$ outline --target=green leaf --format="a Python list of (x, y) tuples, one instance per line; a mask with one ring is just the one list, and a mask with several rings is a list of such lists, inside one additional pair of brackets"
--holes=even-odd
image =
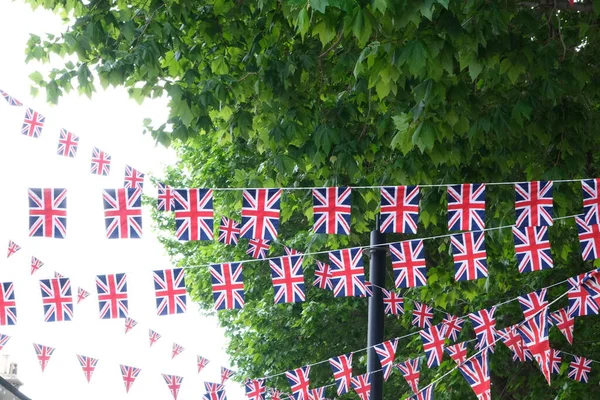
[(328, 0), (309, 0), (309, 3), (311, 7), (318, 11), (322, 13), (325, 13), (326, 7), (328, 6), (329, 2)]
[(313, 34), (317, 34), (321, 43), (323, 47), (328, 43), (335, 38), (336, 34), (334, 30), (329, 28), (324, 20), (321, 20), (318, 24), (314, 26), (312, 30)]
[(305, 35), (308, 31), (310, 24), (309, 20), (309, 16), (306, 8), (302, 8), (298, 15), (296, 22), (297, 27), (298, 31), (301, 35), (302, 39), (304, 39)]
[(473, 81), (478, 77), (481, 72), (483, 68), (483, 67), (478, 61), (474, 60), (469, 64), (469, 74), (471, 78)]
[(432, 149), (434, 144), (435, 138), (435, 129), (433, 125), (429, 120), (426, 120), (421, 122), (415, 131), (413, 135), (412, 140), (413, 144), (419, 148), (422, 153), (426, 150)]
[(378, 11), (382, 14), (386, 14), (385, 13), (388, 7), (388, 0), (373, 0), (373, 5), (372, 3), (373, 10)]
[(372, 31), (372, 27), (371, 23), (370, 16), (365, 13), (362, 9), (358, 8), (355, 15), (352, 27), (352, 31), (354, 35), (357, 39), (361, 47), (365, 45), (369, 39), (371, 35)]
[(42, 84), (44, 80), (42, 75), (41, 73), (36, 71), (30, 74), (29, 77), (35, 84), (40, 85)]

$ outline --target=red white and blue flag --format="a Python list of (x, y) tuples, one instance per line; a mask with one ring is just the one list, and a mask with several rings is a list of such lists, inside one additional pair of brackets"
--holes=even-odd
[(13, 282), (2, 282), (0, 285), (0, 325), (4, 326), (7, 325), (15, 325), (17, 320), (17, 311), (15, 295)]
[(430, 384), (423, 389), (422, 389), (417, 393), (413, 395), (406, 399), (407, 400), (434, 400), (434, 383), (430, 383)]
[(219, 234), (218, 241), (227, 245), (237, 245), (240, 232), (239, 224), (233, 220), (223, 216), (221, 218), (221, 224), (219, 230)]
[(418, 186), (398, 186), (396, 187), (381, 187), (381, 193), (380, 216), (380, 232), (387, 233), (404, 233), (417, 234), (417, 226), (419, 210), (420, 194)]
[(331, 279), (332, 276), (329, 264), (327, 264), (317, 260), (316, 263), (315, 273), (315, 277), (313, 285), (319, 288), (327, 290), (333, 290)]
[(141, 371), (141, 369), (135, 367), (123, 365), (120, 365), (121, 372), (125, 387), (127, 394)]
[(66, 321), (71, 321), (73, 317), (73, 302), (71, 290), (70, 279), (67, 278), (53, 279), (44, 279), (40, 281), (45, 322)]
[(496, 333), (496, 321), (494, 316), (496, 307), (494, 306), (488, 309), (484, 309), (474, 313), (469, 314), (469, 317), (472, 323), (477, 340), (475, 347), (478, 350), (482, 350), (486, 348), (493, 352)]
[(125, 334), (126, 334), (137, 325), (137, 321), (129, 317), (128, 316), (125, 320)]
[(394, 290), (390, 291), (382, 288), (381, 290), (383, 296), (384, 310), (385, 314), (397, 315), (404, 314), (404, 301), (403, 297), (398, 296), (398, 295)]
[(513, 361), (523, 362), (531, 358), (527, 356), (530, 354), (525, 352), (523, 340), (521, 336), (518, 332), (516, 327), (514, 325), (496, 331), (498, 336), (504, 344), (506, 346), (513, 352)]
[[(283, 397), (284, 395), (280, 390), (272, 388), (270, 388), (269, 387), (268, 392), (270, 396), (270, 400), (283, 400)], [(289, 399), (289, 396), (286, 396), (287, 399)]]
[(242, 226), (240, 232), (241, 238), (276, 240), (278, 235), (278, 231), (280, 214), (280, 207), (281, 189), (252, 189), (243, 191), (242, 210)]
[(460, 365), (467, 359), (467, 349), (466, 342), (461, 342), (456, 344), (448, 346), (445, 349), (446, 353), (450, 356), (453, 361)]
[(202, 397), (202, 400), (226, 400), (226, 394), (225, 390), (221, 390), (217, 391), (205, 393)]
[(476, 395), (478, 400), (491, 400), (491, 385), (489, 369), (489, 353), (487, 350), (483, 350), (459, 366), (460, 371)]
[(521, 305), (525, 320), (532, 316), (541, 311), (548, 306), (548, 302), (546, 299), (547, 289), (544, 288), (537, 291), (532, 292), (523, 296), (519, 296), (518, 300)]
[(184, 351), (185, 349), (183, 346), (178, 344), (174, 342), (172, 346), (172, 359), (173, 359)]
[(199, 373), (211, 362), (206, 358), (202, 356), (198, 355), (197, 355), (197, 361), (198, 373)]
[(384, 381), (387, 381), (391, 373), (394, 362), (395, 355), (397, 347), (397, 339), (393, 339), (374, 346), (374, 349), (379, 359), (381, 367), (383, 371), (383, 375)]
[(518, 269), (520, 273), (544, 270), (549, 269), (553, 267), (553, 260), (551, 255), (550, 244), (548, 237), (548, 229), (545, 225), (541, 227), (525, 227), (521, 228), (513, 227), (515, 249), (518, 262)]
[(283, 245), (284, 249), (285, 255), (290, 255), (288, 256), (295, 255), (300, 255), (304, 254), (302, 253), (297, 250), (290, 247)]
[(235, 373), (234, 371), (229, 369), (225, 367), (221, 367), (220, 370), (221, 379), (221, 383), (222, 385), (230, 379)]
[(422, 330), (419, 333), (422, 339), (423, 345), (427, 361), (428, 368), (438, 367), (441, 363), (444, 352), (445, 338), (445, 328), (443, 324), (438, 324)]
[(318, 188), (312, 189), (313, 197), (314, 224), (313, 229), (315, 233), (338, 234), (350, 235), (351, 203), (351, 188), (345, 187), (329, 187), (327, 188)]
[(294, 302), (300, 302), (305, 301), (305, 288), (302, 265), (303, 256), (284, 256), (269, 261), (274, 289), (275, 294), (274, 299), (275, 304)]
[(142, 190), (138, 189), (130, 189), (121, 188), (117, 189), (107, 189), (103, 190), (103, 199), (105, 219), (106, 233), (107, 238), (112, 239), (136, 239), (142, 237), (142, 205), (141, 201), (142, 195)]
[(44, 372), (47, 365), (52, 355), (55, 350), (55, 348), (39, 344), (33, 344), (35, 352), (39, 362), (42, 372)]
[(92, 151), (91, 166), (90, 172), (95, 175), (106, 176), (110, 175), (111, 157), (107, 152), (101, 151), (98, 147), (94, 147)]
[(173, 211), (175, 208), (175, 203), (174, 192), (173, 188), (165, 184), (159, 182), (158, 185), (157, 211)]
[(143, 189), (145, 174), (134, 168), (128, 165), (125, 166), (124, 183), (124, 188), (137, 189)]
[(389, 247), (391, 253), (395, 284), (396, 288), (404, 288), (425, 286), (427, 284), (426, 265), (424, 254), (424, 246), (422, 240), (413, 240), (390, 244)]
[(0, 350), (2, 350), (6, 345), (10, 339), (11, 337), (7, 335), (3, 334), (0, 334)]
[(244, 287), (242, 269), (242, 263), (230, 262), (232, 263), (215, 264), (211, 264), (210, 271), (212, 282), (212, 288), (215, 305), (214, 306), (215, 310), (232, 309), (241, 309), (244, 305)]
[(44, 237), (64, 239), (66, 235), (67, 219), (67, 189), (62, 189), (31, 188), (28, 190), (29, 206), (29, 237)]
[(9, 240), (8, 245), (8, 249), (7, 258), (9, 258), (10, 257), (21, 249), (21, 247), (13, 241), (11, 240)]
[(458, 318), (457, 316), (446, 313), (446, 317), (441, 322), (446, 326), (446, 337), (452, 341), (456, 341), (462, 329), (462, 326), (464, 322), (464, 318)]
[(270, 247), (270, 241), (263, 239), (250, 239), (248, 243), (248, 248), (246, 254), (250, 255), (252, 258), (259, 259), (263, 259), (267, 258), (267, 253)]
[(321, 386), (323, 387), (316, 388), (311, 390), (311, 400), (327, 400), (325, 397), (325, 392), (326, 386)]
[(448, 229), (452, 231), (463, 230), (461, 231), (480, 230), (485, 229), (485, 184), (463, 184), (448, 186)]
[(249, 380), (245, 383), (245, 392), (247, 400), (264, 400), (266, 392), (265, 379), (253, 379)]
[(289, 382), (295, 400), (310, 400), (310, 390), (309, 388), (310, 382), (309, 378), (310, 366), (306, 366), (291, 371), (287, 371), (285, 374)]
[(65, 129), (61, 129), (58, 143), (57, 154), (61, 156), (72, 158), (76, 156), (78, 148), (79, 142), (79, 137)]
[(162, 375), (169, 390), (172, 395), (174, 400), (177, 400), (178, 395), (182, 384), (183, 378), (184, 377), (172, 375), (162, 374)]
[(574, 380), (584, 383), (588, 383), (589, 378), (589, 374), (591, 371), (592, 360), (582, 357), (577, 356), (573, 356), (573, 359), (569, 366), (568, 377)]
[(516, 227), (535, 226), (549, 226), (553, 225), (553, 185), (552, 181), (531, 181), (533, 182), (519, 183), (515, 185), (516, 201), (515, 199), (516, 221)]
[(27, 108), (24, 119), (22, 127), (21, 134), (26, 136), (35, 138), (39, 138), (42, 132), (43, 127), (45, 122), (45, 117), (41, 114), (37, 112), (30, 108)]
[(31, 261), (31, 265), (30, 274), (32, 275), (38, 270), (42, 267), (43, 267), (44, 263), (36, 257), (34, 256), (32, 256)]
[(455, 281), (473, 280), (488, 277), (488, 269), (486, 255), (485, 241), (483, 232), (468, 232), (451, 236), (451, 243), (455, 268)]
[(351, 385), (353, 389), (358, 396), (360, 400), (369, 400), (371, 391), (371, 373), (367, 373), (353, 377), (351, 381)]
[(599, 314), (599, 306), (582, 283), (582, 281), (587, 274), (581, 274), (577, 276), (567, 279), (569, 305), (568, 310), (569, 315), (576, 317)]
[(80, 287), (78, 287), (77, 300), (77, 304), (81, 303), (80, 302), (88, 297), (90, 293), (82, 288)]
[(222, 391), (224, 390), (224, 385), (219, 383), (209, 382), (204, 382), (204, 384), (206, 392), (211, 393)]
[(157, 332), (151, 329), (149, 329), (149, 339), (150, 347), (152, 347), (154, 343), (156, 343), (161, 337), (161, 335)]
[(346, 393), (350, 390), (351, 385), (352, 373), (352, 353), (347, 353), (349, 354), (342, 355), (328, 359), (331, 366), (337, 389), (337, 394), (340, 396)]
[(93, 372), (94, 372), (98, 362), (98, 359), (93, 358), (87, 356), (77, 355), (79, 362), (88, 383), (90, 382)]
[(128, 314), (128, 306), (127, 279), (126, 274), (122, 273), (116, 274), (98, 275), (96, 279), (96, 284), (98, 296), (99, 308), (99, 314), (101, 319), (110, 319), (127, 318)]
[(582, 180), (583, 201), (584, 213), (585, 214), (583, 219), (587, 225), (595, 225), (600, 224), (600, 178), (595, 178), (597, 179)]
[(412, 321), (412, 325), (423, 329), (428, 328), (432, 325), (433, 317), (433, 308), (423, 303), (413, 301), (414, 308), (412, 314), (413, 318)]
[(575, 219), (577, 225), (582, 257), (584, 261), (593, 260), (600, 258), (600, 224), (587, 225), (582, 218), (576, 217)]
[(416, 393), (419, 391), (418, 387), (420, 376), (420, 357), (413, 359), (409, 359), (401, 363), (396, 364), (396, 368), (400, 371), (402, 375), (413, 392)]
[(335, 297), (352, 296), (367, 296), (367, 290), (365, 286), (364, 271), (362, 256), (363, 250), (360, 248), (351, 248), (328, 252), (331, 268), (331, 280)]
[(175, 210), (176, 232), (177, 239), (183, 241), (209, 240), (213, 240), (214, 236), (213, 231), (213, 220), (214, 216), (213, 203), (213, 193), (212, 189), (197, 189), (177, 189), (174, 191), (175, 201)]
[(11, 106), (21, 107), (23, 104), (15, 98), (11, 96), (7, 93), (2, 90), (0, 90), (0, 95), (6, 100), (10, 107)]
[(562, 363), (562, 352), (558, 350), (550, 348), (550, 355), (549, 359), (550, 367), (551, 374), (560, 374), (560, 371)]
[[(548, 360), (549, 341), (548, 336), (548, 307), (545, 307), (539, 312), (523, 322), (518, 328), (519, 333), (523, 339), (524, 349), (531, 353), (542, 368), (542, 371), (549, 381), (549, 371), (547, 376), (545, 370), (545, 364)], [(542, 357), (541, 362), (536, 356)]]
[(562, 333), (571, 345), (573, 344), (574, 318), (568, 311), (568, 308), (564, 307), (554, 312), (549, 315), (551, 323)]
[(174, 268), (176, 269), (157, 270), (153, 271), (156, 300), (157, 315), (167, 315), (184, 313), (186, 309), (186, 301), (185, 274), (183, 268)]

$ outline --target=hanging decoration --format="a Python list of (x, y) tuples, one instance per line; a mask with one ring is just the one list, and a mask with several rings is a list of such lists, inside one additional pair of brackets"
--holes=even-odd
[(41, 114), (28, 107), (26, 111), (21, 131), (22, 135), (34, 138), (40, 138), (45, 122), (45, 117)]
[(30, 188), (28, 192), (29, 202), (29, 237), (42, 237), (62, 239), (66, 238), (67, 216), (67, 189), (45, 189), (38, 188), (36, 189)]
[(417, 223), (419, 212), (420, 192), (418, 186), (399, 186), (395, 187), (382, 187), (380, 191), (381, 192), (380, 211), (380, 232), (387, 233), (395, 233), (416, 234), (418, 227)]
[(126, 393), (128, 393), (138, 376), (141, 371), (141, 369), (129, 366), (121, 365), (120, 365), (122, 377), (124, 382)]
[(426, 264), (424, 256), (424, 246), (422, 240), (414, 240), (397, 243), (393, 243), (388, 246), (392, 257), (392, 266), (394, 274), (395, 288), (405, 288), (425, 286), (427, 284), (426, 269)]
[(343, 187), (330, 187), (326, 188), (316, 188), (312, 190), (314, 219), (313, 231), (317, 233), (350, 235), (351, 199), (351, 188)]
[(238, 244), (238, 240), (240, 232), (239, 224), (233, 220), (223, 216), (221, 218), (221, 223), (219, 233), (218, 241), (224, 244), (234, 246)]
[(58, 143), (57, 154), (64, 157), (72, 158), (76, 157), (77, 152), (79, 143), (79, 137), (71, 132), (70, 132), (65, 129), (61, 129)]
[(337, 389), (337, 394), (340, 396), (344, 394), (348, 393), (351, 387), (352, 371), (352, 353), (348, 353), (350, 354), (341, 355), (337, 357), (330, 358), (329, 362), (332, 369), (333, 375)]
[(127, 189), (138, 189), (142, 190), (143, 189), (145, 174), (134, 168), (128, 165), (125, 166), (124, 183), (123, 187)]
[(515, 186), (516, 200), (515, 198), (516, 226), (520, 228), (527, 226), (531, 227), (542, 226), (553, 226), (553, 181), (533, 181), (531, 182), (517, 183)]
[(8, 249), (7, 258), (9, 258), (21, 249), (21, 247), (11, 240), (9, 240), (8, 245)]

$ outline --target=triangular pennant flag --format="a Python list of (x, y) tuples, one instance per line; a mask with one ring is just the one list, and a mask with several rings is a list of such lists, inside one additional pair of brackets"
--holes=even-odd
[(90, 294), (89, 292), (80, 287), (78, 287), (77, 301), (77, 305), (78, 304), (83, 300), (89, 296)]
[(513, 325), (496, 331), (501, 340), (513, 353), (513, 361), (517, 361), (522, 362), (526, 361), (528, 358), (525, 353), (524, 348), (523, 340), (521, 336), (518, 332), (516, 327)]
[(221, 367), (221, 384), (223, 384), (229, 380), (234, 374), (235, 372), (227, 368), (223, 367)]
[(172, 395), (174, 400), (178, 400), (177, 399), (182, 382), (183, 381), (183, 377), (172, 375), (162, 374), (163, 377)]
[(212, 393), (225, 390), (224, 389), (224, 385), (219, 383), (209, 382), (204, 382), (205, 389), (208, 393)]
[(208, 365), (210, 361), (204, 357), (197, 355), (197, 361), (198, 373), (199, 373)]
[(360, 400), (369, 400), (371, 391), (371, 373), (366, 373), (361, 375), (353, 377), (351, 383), (353, 389), (356, 393), (359, 396)]
[(290, 384), (291, 390), (294, 395), (295, 400), (310, 400), (310, 390), (309, 388), (310, 382), (309, 378), (310, 366), (306, 366), (291, 371), (287, 371), (285, 374)]
[(221, 391), (209, 392), (211, 393), (206, 393), (202, 396), (202, 400), (227, 400), (225, 391), (223, 390), (219, 390)]
[(572, 346), (573, 342), (574, 320), (573, 315), (570, 315), (567, 308), (563, 308), (550, 314), (550, 318), (553, 325), (560, 330), (560, 331), (565, 337)]
[(149, 331), (149, 336), (150, 348), (155, 343), (161, 338), (161, 335), (155, 331), (151, 329)]
[(30, 274), (32, 275), (45, 264), (40, 260), (34, 256), (32, 256), (31, 261), (31, 270)]
[(180, 354), (185, 350), (184, 347), (176, 343), (173, 343), (172, 352), (172, 359), (173, 359)]
[[(125, 320), (125, 334), (127, 333), (137, 325), (137, 321), (129, 317), (128, 316)], [(152, 346), (152, 343), (151, 344)]]
[(416, 358), (414, 359), (410, 359), (398, 364), (396, 364), (396, 368), (400, 371), (413, 392), (416, 393), (419, 391), (418, 387), (420, 375), (420, 358)]
[(445, 337), (445, 328), (443, 324), (439, 324), (426, 329), (419, 331), (422, 339), (423, 345), (427, 360), (427, 364), (429, 368), (438, 367), (441, 363), (444, 351)]
[(445, 350), (452, 359), (454, 361), (458, 364), (463, 363), (467, 358), (467, 351), (466, 342), (462, 342), (446, 347)]
[(304, 253), (299, 252), (299, 251), (292, 248), (288, 247), (284, 245), (284, 250), (285, 254), (289, 256), (296, 255), (301, 255)]
[[(550, 361), (551, 349), (548, 349), (540, 353), (532, 353), (533, 358), (538, 364), (542, 373), (546, 379), (549, 385), (551, 385), (551, 363)], [(525, 350), (528, 351), (530, 350)]]
[(453, 315), (447, 313), (445, 318), (441, 321), (446, 327), (446, 338), (454, 342), (458, 339), (458, 335), (460, 334), (464, 322), (464, 318), (458, 318), (457, 316)]
[(413, 395), (406, 399), (407, 400), (434, 400), (434, 383), (431, 383), (423, 389), (421, 389), (417, 394)]
[(56, 271), (55, 270), (54, 275), (55, 279), (61, 279), (65, 278), (65, 276)]
[(459, 369), (468, 383), (471, 387), (479, 400), (491, 400), (491, 387), (489, 368), (488, 349), (483, 349), (476, 356), (472, 357), (461, 365), (459, 365)]
[(0, 333), (0, 350), (2, 350), (6, 344), (7, 344), (11, 337), (7, 335), (3, 334)]
[(329, 359), (337, 389), (337, 394), (341, 396), (349, 391), (351, 387), (352, 369), (352, 353), (347, 354), (334, 357)]
[(7, 258), (11, 257), (13, 255), (21, 249), (21, 247), (11, 240), (9, 240), (8, 245), (8, 251)]
[(33, 344), (38, 359), (42, 370), (42, 372), (44, 372), (50, 358), (55, 350), (55, 348), (38, 344)]
[(283, 394), (280, 390), (273, 388), (269, 388), (268, 393), (269, 391), (270, 399), (271, 400), (283, 400)]
[(138, 376), (141, 370), (141, 369), (129, 366), (126, 366), (121, 364), (120, 366), (123, 379), (125, 385), (126, 393), (128, 393), (135, 380)]
[(574, 317), (593, 315), (599, 314), (599, 306), (582, 283), (583, 280), (587, 274), (581, 274), (577, 276), (567, 279), (568, 291), (568, 298), (569, 302), (568, 313)]
[(384, 381), (387, 381), (392, 371), (395, 355), (397, 347), (397, 340), (395, 339), (373, 346), (378, 356), (383, 373)]
[(77, 357), (81, 366), (88, 383), (90, 382), (91, 378), (92, 375), (95, 370), (96, 366), (99, 360), (88, 356), (77, 355)]
[(6, 100), (10, 107), (11, 106), (20, 107), (24, 105), (18, 100), (2, 90), (0, 90), (0, 95)]
[(253, 380), (248, 380), (245, 384), (245, 392), (247, 400), (264, 400), (266, 391), (265, 380), (263, 379), (255, 379)]

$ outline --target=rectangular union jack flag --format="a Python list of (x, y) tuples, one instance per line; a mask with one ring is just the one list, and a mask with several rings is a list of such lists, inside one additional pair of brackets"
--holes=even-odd
[(330, 265), (317, 260), (316, 263), (315, 273), (315, 277), (313, 285), (319, 288), (327, 290), (333, 290), (331, 279), (332, 276), (331, 273)]
[(338, 234), (350, 235), (351, 201), (351, 188), (345, 187), (329, 187), (327, 188), (316, 188), (312, 190), (313, 197), (314, 224), (313, 229), (315, 233)]
[(36, 257), (34, 256), (32, 256), (31, 261), (31, 265), (30, 274), (33, 275), (36, 271), (42, 267), (43, 267), (44, 263)]
[(582, 218), (576, 217), (575, 219), (577, 225), (582, 257), (584, 261), (593, 260), (600, 258), (600, 225), (597, 224), (588, 226)]
[(535, 226), (549, 226), (553, 225), (553, 185), (552, 181), (531, 181), (533, 182), (519, 183), (515, 184), (516, 199), (515, 203), (516, 217), (516, 227)]
[(374, 346), (374, 349), (377, 355), (380, 362), (381, 368), (383, 371), (383, 375), (384, 381), (387, 381), (391, 373), (397, 348), (397, 339), (393, 339)]
[(128, 299), (126, 274), (122, 273), (116, 274), (98, 275), (96, 279), (96, 284), (98, 296), (100, 319), (110, 319), (127, 318), (128, 314)]
[(4, 326), (7, 325), (15, 325), (17, 320), (17, 312), (14, 288), (13, 282), (2, 282), (0, 285), (0, 325)]
[(55, 348), (39, 344), (33, 344), (35, 352), (39, 362), (42, 372), (44, 372), (47, 365), (52, 355), (55, 350)]
[(347, 393), (350, 389), (351, 385), (352, 373), (352, 353), (347, 353), (349, 354), (342, 355), (328, 359), (332, 369), (335, 382), (337, 389), (337, 394), (340, 396)]
[(385, 314), (397, 315), (404, 314), (404, 309), (403, 307), (404, 303), (404, 299), (396, 294), (395, 290), (389, 291), (382, 288), (383, 301), (385, 309)]
[(211, 361), (204, 357), (203, 356), (197, 355), (197, 361), (198, 373), (200, 373), (210, 362)]
[(412, 325), (423, 329), (431, 327), (433, 319), (433, 308), (423, 303), (413, 301), (414, 308), (412, 314), (413, 318), (412, 321)]
[(521, 228), (513, 227), (515, 249), (518, 262), (518, 268), (520, 273), (544, 270), (549, 269), (553, 267), (553, 260), (551, 255), (550, 244), (548, 237), (548, 228), (544, 226), (540, 227), (527, 227)]
[(459, 366), (460, 371), (476, 395), (478, 400), (491, 400), (491, 385), (489, 369), (489, 354), (487, 350), (483, 350)]
[(462, 342), (449, 346), (445, 348), (446, 353), (450, 356), (453, 361), (460, 365), (467, 360), (467, 349), (466, 342)]
[(212, 288), (215, 305), (214, 306), (215, 310), (230, 309), (241, 309), (244, 305), (244, 287), (242, 269), (242, 263), (236, 262), (230, 263), (212, 264), (210, 268), (210, 272), (212, 279)]
[(21, 107), (23, 104), (15, 98), (11, 96), (7, 93), (2, 90), (0, 90), (0, 95), (6, 100), (10, 107), (11, 106)]
[(40, 280), (40, 283), (44, 313), (44, 322), (67, 321), (71, 321), (73, 317), (73, 302), (71, 290), (70, 279), (66, 278), (55, 279), (46, 279)]
[(358, 396), (360, 400), (369, 400), (371, 391), (371, 373), (367, 373), (353, 377), (351, 381), (351, 385), (353, 389)]
[(451, 231), (461, 230), (465, 231), (485, 229), (485, 184), (462, 184), (448, 186), (448, 229)]
[(174, 193), (175, 199), (175, 210), (176, 232), (177, 239), (182, 241), (199, 240), (213, 240), (213, 220), (214, 216), (213, 205), (213, 193), (212, 189), (176, 189)]
[(165, 381), (169, 390), (172, 395), (174, 400), (178, 400), (177, 399), (181, 385), (182, 385), (183, 377), (179, 376), (172, 375), (162, 374), (163, 378)]
[(253, 379), (246, 381), (245, 386), (245, 392), (247, 400), (264, 400), (266, 392), (265, 379)]
[(413, 359), (409, 359), (401, 363), (395, 364), (396, 367), (401, 373), (413, 392), (414, 393), (419, 392), (418, 385), (420, 377), (420, 357)]
[(13, 241), (11, 240), (9, 240), (8, 245), (8, 249), (7, 258), (11, 257), (13, 255), (21, 249), (21, 247)]
[(125, 166), (124, 183), (124, 188), (139, 189), (143, 189), (145, 174), (134, 168), (128, 165)]
[(295, 249), (284, 245), (284, 249), (285, 255), (301, 255), (304, 254)]
[(467, 232), (451, 236), (451, 243), (455, 268), (455, 281), (473, 280), (488, 277), (488, 272), (484, 232)]
[(259, 259), (263, 259), (267, 258), (267, 253), (270, 247), (270, 241), (262, 239), (250, 239), (248, 243), (248, 248), (246, 254), (250, 255), (252, 258)]
[(367, 296), (367, 290), (365, 286), (364, 271), (362, 256), (363, 252), (362, 248), (351, 248), (328, 252), (331, 268), (331, 280), (335, 297), (352, 296)]
[(96, 147), (94, 147), (92, 151), (91, 166), (90, 173), (96, 175), (107, 176), (110, 174), (111, 156), (107, 153), (103, 151)]
[(316, 388), (311, 390), (311, 400), (327, 400), (325, 397), (325, 392), (326, 386), (321, 386), (323, 387)]
[(589, 378), (589, 374), (591, 371), (592, 360), (582, 357), (577, 356), (573, 356), (573, 359), (569, 366), (568, 375), (571, 379), (584, 383), (588, 383)]
[(125, 385), (126, 393), (128, 393), (131, 387), (137, 378), (142, 369), (133, 367), (129, 366), (121, 365), (120, 365), (122, 377)]
[(583, 201), (584, 213), (585, 215), (583, 219), (587, 225), (593, 225), (600, 224), (600, 178), (595, 178), (597, 179), (582, 180)]
[(103, 189), (103, 201), (105, 218), (106, 234), (107, 238), (112, 239), (142, 238), (142, 204), (141, 204), (142, 190), (138, 189), (131, 189), (121, 188), (119, 189)]
[(87, 356), (77, 355), (80, 365), (81, 366), (87, 381), (89, 383), (91, 379), (91, 377), (93, 373), (94, 372), (98, 362), (98, 359), (93, 358)]
[(240, 232), (239, 224), (233, 220), (223, 216), (221, 218), (221, 224), (219, 230), (219, 234), (218, 241), (227, 245), (237, 245)]
[(582, 282), (586, 274), (582, 274), (577, 276), (569, 278), (567, 281), (568, 291), (568, 298), (569, 304), (568, 311), (569, 315), (576, 317), (599, 314), (599, 306), (590, 294), (585, 288)]
[(309, 388), (310, 382), (309, 378), (310, 366), (306, 366), (291, 371), (287, 371), (285, 374), (289, 382), (292, 392), (294, 396), (295, 400), (310, 400), (310, 390)]
[(240, 232), (241, 238), (276, 240), (278, 235), (278, 231), (280, 214), (280, 207), (281, 189), (252, 189), (243, 191), (242, 208), (242, 226)]
[(45, 117), (41, 114), (37, 112), (30, 108), (27, 108), (25, 115), (21, 132), (23, 135), (34, 138), (39, 138), (42, 132), (44, 125), (45, 121)]
[(557, 328), (558, 328), (572, 346), (573, 342), (574, 320), (572, 315), (568, 312), (568, 308), (564, 307), (554, 312), (549, 315), (551, 323)]
[(464, 322), (464, 318), (458, 318), (457, 316), (446, 313), (446, 317), (441, 321), (446, 327), (446, 337), (452, 341), (456, 341), (461, 331)]
[(175, 208), (175, 200), (172, 187), (165, 184), (158, 182), (158, 188), (157, 211), (173, 211)]
[(477, 341), (475, 347), (477, 350), (481, 350), (487, 347), (490, 351), (494, 352), (494, 345), (496, 333), (496, 321), (494, 316), (496, 308), (495, 306), (488, 309), (484, 309), (468, 315), (471, 321), (476, 335)]
[(550, 369), (552, 374), (560, 374), (560, 371), (562, 363), (562, 352), (558, 350), (554, 349), (550, 349), (550, 355), (549, 359), (550, 365)]
[(305, 288), (302, 265), (303, 260), (303, 256), (285, 256), (269, 261), (270, 266), (273, 286), (275, 292), (274, 303), (277, 304), (292, 302), (300, 302), (305, 301)]
[(438, 324), (419, 331), (423, 344), (424, 351), (427, 359), (428, 368), (438, 367), (441, 363), (444, 351), (445, 339), (445, 328), (443, 324)]
[(513, 353), (513, 361), (523, 362), (530, 358), (526, 355), (522, 338), (520, 334), (518, 333), (517, 329), (514, 325), (496, 331), (497, 335), (507, 348), (508, 347)]
[(31, 188), (28, 190), (29, 206), (29, 237), (46, 237), (64, 239), (66, 235), (67, 219), (67, 189), (62, 189)]
[(389, 247), (391, 253), (395, 284), (396, 288), (404, 288), (425, 286), (427, 284), (426, 269), (426, 263), (424, 255), (424, 246), (422, 240), (413, 240), (390, 244)]
[(417, 223), (418, 219), (419, 211), (420, 194), (418, 186), (399, 186), (395, 187), (381, 187), (380, 218), (380, 232), (387, 233), (405, 233), (416, 234), (418, 227)]
[(77, 153), (79, 142), (79, 137), (65, 129), (61, 129), (60, 131), (57, 151), (57, 155), (71, 158), (75, 157)]
[(174, 268), (176, 269), (157, 270), (153, 271), (156, 300), (157, 315), (167, 315), (184, 313), (186, 309), (186, 301), (185, 274), (183, 268)]

